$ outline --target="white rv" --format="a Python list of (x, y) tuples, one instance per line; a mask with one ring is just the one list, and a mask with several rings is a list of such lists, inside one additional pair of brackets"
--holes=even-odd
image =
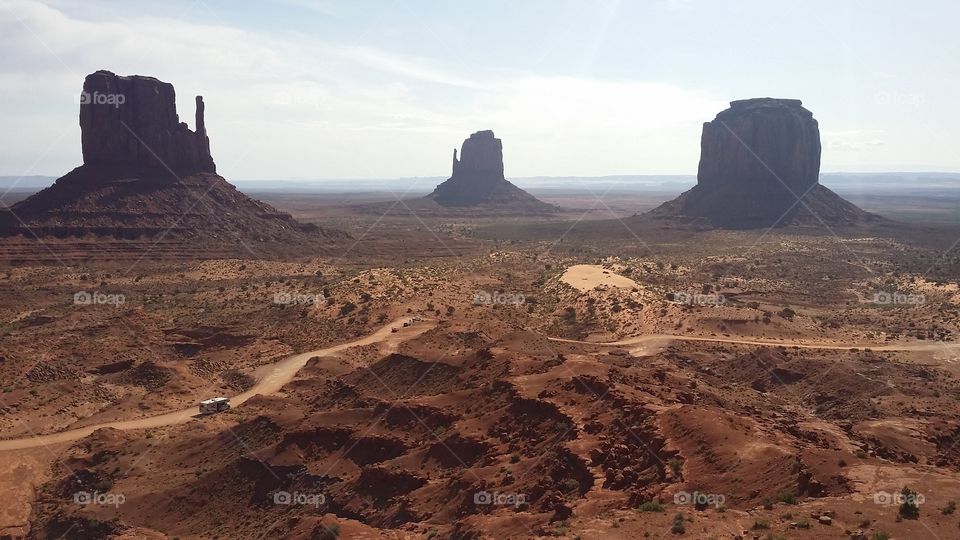
[(230, 409), (229, 397), (216, 397), (211, 399), (205, 400), (200, 402), (199, 409), (200, 414), (211, 414), (224, 411)]

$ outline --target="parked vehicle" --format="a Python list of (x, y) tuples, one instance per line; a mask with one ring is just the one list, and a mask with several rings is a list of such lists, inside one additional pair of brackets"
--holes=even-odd
[(200, 414), (212, 414), (230, 409), (229, 397), (216, 397), (211, 399), (205, 400), (200, 402), (199, 409)]

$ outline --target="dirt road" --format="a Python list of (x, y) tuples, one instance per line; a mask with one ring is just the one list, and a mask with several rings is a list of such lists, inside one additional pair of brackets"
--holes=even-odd
[(875, 351), (920, 351), (937, 352), (952, 350), (960, 354), (960, 343), (928, 342), (889, 344), (839, 344), (815, 343), (792, 340), (757, 340), (721, 337), (705, 337), (664, 334), (650, 334), (628, 338), (614, 342), (591, 342), (551, 337), (547, 339), (552, 341), (600, 346), (625, 346), (641, 344), (649, 342), (674, 340), (681, 341), (696, 341), (739, 344), (761, 346), (778, 346), (811, 349), (843, 350), (868, 348)]
[[(248, 390), (230, 398), (232, 406), (236, 407), (258, 394), (271, 394), (276, 392), (295, 377), (296, 373), (313, 357), (332, 355), (350, 348), (382, 342), (392, 341), (399, 342), (420, 334), (433, 327), (432, 323), (427, 321), (419, 322), (408, 328), (402, 328), (402, 322), (410, 318), (404, 318), (389, 324), (369, 335), (357, 340), (312, 351), (305, 352), (288, 357), (266, 368), (255, 384)], [(60, 444), (86, 437), (98, 429), (111, 428), (122, 430), (142, 429), (184, 423), (195, 417), (198, 413), (197, 407), (192, 407), (155, 416), (135, 419), (102, 423), (45, 435), (15, 439), (0, 440), (0, 451), (30, 448)], [(396, 334), (390, 330), (394, 327), (401, 328)]]
[[(353, 347), (388, 341), (399, 342), (424, 332), (433, 326), (430, 322), (421, 322), (395, 333), (391, 332), (391, 327), (401, 327), (403, 319), (392, 323), (361, 339), (288, 357), (268, 367), (249, 390), (230, 398), (233, 407), (240, 405), (257, 394), (271, 394), (276, 392), (295, 377), (296, 373), (313, 357), (331, 355)], [(853, 348), (868, 348), (878, 351), (921, 351), (936, 352), (953, 351), (960, 357), (960, 343), (944, 343), (936, 342), (893, 344), (832, 344), (804, 342), (789, 340), (772, 341), (717, 337), (701, 337), (664, 334), (652, 334), (633, 337), (614, 342), (590, 342), (550, 337), (552, 341), (602, 346), (627, 346), (659, 341), (679, 340), (726, 343), (761, 346), (779, 346), (811, 349), (846, 350)], [(64, 443), (86, 437), (98, 429), (109, 428), (124, 430), (152, 428), (187, 422), (197, 415), (196, 407), (144, 418), (102, 423), (69, 430), (57, 433), (17, 439), (0, 440), (0, 451), (39, 447)]]

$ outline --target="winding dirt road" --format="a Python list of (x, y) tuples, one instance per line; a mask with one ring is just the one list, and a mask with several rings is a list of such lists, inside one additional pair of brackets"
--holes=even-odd
[[(406, 318), (392, 323), (361, 339), (288, 357), (266, 368), (265, 372), (250, 389), (231, 398), (231, 406), (238, 406), (258, 394), (265, 395), (275, 393), (294, 378), (296, 374), (312, 357), (332, 355), (350, 348), (388, 341), (399, 342), (422, 333), (435, 326), (428, 322), (421, 322), (395, 333), (390, 330), (394, 327), (399, 327)], [(591, 342), (549, 337), (551, 341), (601, 346), (625, 346), (673, 340), (727, 343), (760, 346), (780, 346), (810, 349), (843, 350), (854, 348), (867, 348), (877, 351), (907, 351), (948, 352), (960, 360), (960, 343), (931, 342), (892, 344), (829, 344), (802, 342), (790, 340), (774, 341), (716, 337), (683, 336), (667, 334), (649, 334), (612, 342)], [(55, 433), (25, 438), (0, 440), (0, 451), (15, 450), (59, 444), (73, 441), (87, 436), (100, 428), (112, 428), (122, 430), (144, 429), (184, 423), (197, 416), (197, 409), (192, 407), (151, 417), (102, 423)]]
[(692, 341), (726, 343), (760, 346), (778, 346), (811, 349), (837, 350), (862, 349), (866, 348), (876, 351), (923, 351), (932, 352), (955, 351), (960, 356), (960, 343), (928, 342), (889, 344), (833, 344), (804, 342), (792, 340), (758, 340), (718, 337), (685, 336), (666, 334), (648, 334), (634, 337), (614, 342), (592, 342), (550, 337), (550, 341), (612, 347), (635, 345), (659, 341)]
[[(251, 388), (244, 392), (230, 398), (231, 406), (236, 407), (258, 394), (265, 395), (275, 393), (294, 378), (297, 372), (306, 365), (311, 358), (318, 356), (328, 356), (355, 347), (382, 342), (399, 342), (423, 333), (436, 325), (427, 321), (419, 322), (408, 328), (402, 328), (402, 323), (410, 317), (406, 317), (387, 325), (367, 336), (354, 341), (293, 355), (265, 368), (263, 374)], [(101, 423), (55, 433), (24, 438), (0, 440), (0, 451), (16, 450), (54, 445), (73, 441), (85, 437), (102, 428), (112, 428), (120, 430), (144, 429), (184, 423), (194, 418), (198, 414), (196, 406), (159, 415), (142, 418)], [(392, 327), (401, 327), (397, 333), (392, 332)]]

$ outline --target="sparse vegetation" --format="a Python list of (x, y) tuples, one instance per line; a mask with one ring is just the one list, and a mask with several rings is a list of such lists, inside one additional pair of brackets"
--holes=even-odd
[(784, 504), (795, 505), (797, 504), (796, 496), (794, 492), (789, 490), (785, 490), (778, 493), (776, 497), (777, 501), (784, 503)]
[(672, 522), (670, 531), (675, 534), (683, 534), (686, 532), (685, 519), (683, 513), (679, 513), (674, 516)]
[(898, 509), (898, 517), (905, 519), (919, 519), (919, 507), (917, 493), (905, 486), (901, 491), (901, 495), (902, 501)]
[(640, 504), (637, 508), (638, 511), (643, 512), (665, 512), (665, 507), (661, 503), (654, 501), (648, 501)]

